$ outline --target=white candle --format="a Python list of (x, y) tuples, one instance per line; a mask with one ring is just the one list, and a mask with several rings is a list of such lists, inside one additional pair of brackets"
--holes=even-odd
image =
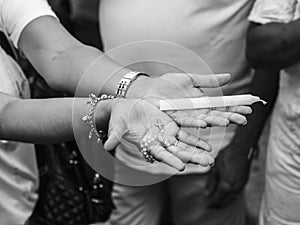
[(265, 105), (267, 103), (259, 98), (259, 97), (248, 94), (244, 95), (223, 96), (215, 97), (210, 97), (192, 98), (178, 99), (160, 100), (160, 110), (164, 111), (171, 110), (184, 110), (193, 109), (212, 108), (243, 105), (251, 105), (256, 102), (261, 102)]

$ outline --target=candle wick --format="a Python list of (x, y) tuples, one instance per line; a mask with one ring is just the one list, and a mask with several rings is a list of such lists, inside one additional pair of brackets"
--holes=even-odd
[(260, 100), (263, 104), (264, 105), (268, 104), (267, 103), (267, 102), (261, 99)]

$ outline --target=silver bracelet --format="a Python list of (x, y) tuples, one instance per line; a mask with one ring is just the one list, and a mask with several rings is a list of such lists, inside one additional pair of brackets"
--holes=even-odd
[(94, 119), (95, 110), (98, 103), (102, 100), (113, 99), (114, 97), (115, 96), (103, 94), (99, 97), (98, 97), (94, 94), (90, 94), (87, 103), (88, 104), (91, 106), (87, 115), (83, 117), (82, 116), (82, 121), (91, 127), (90, 128), (88, 139), (92, 139), (93, 135), (95, 135), (97, 139), (97, 142), (98, 144), (102, 142), (107, 136), (107, 135), (104, 131), (100, 130), (98, 131), (95, 124)]
[(140, 76), (146, 76), (150, 77), (147, 74), (135, 71), (131, 71), (127, 73), (126, 73), (122, 79), (120, 81), (118, 85), (118, 87), (115, 94), (115, 97), (118, 97), (125, 98), (128, 90), (133, 81), (134, 81)]

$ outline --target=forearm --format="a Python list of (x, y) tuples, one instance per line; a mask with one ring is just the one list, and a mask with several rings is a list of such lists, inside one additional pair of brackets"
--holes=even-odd
[(267, 101), (267, 105), (257, 104), (253, 105), (253, 113), (249, 116), (247, 125), (242, 127), (238, 127), (232, 142), (233, 145), (240, 145), (240, 148), (232, 148), (238, 150), (242, 154), (247, 155), (251, 147), (255, 147), (258, 142), (264, 126), (272, 110), (277, 97), (279, 82), (279, 72), (272, 70), (256, 70), (251, 89), (251, 94), (259, 96), (266, 101)]
[(251, 24), (247, 37), (247, 49), (246, 54), (248, 59), (254, 67), (259, 68), (274, 68), (279, 69), (287, 67), (292, 65), (300, 61), (300, 19), (299, 19), (286, 24), (284, 23), (272, 23), (264, 25)]
[(46, 15), (35, 20), (25, 27), (20, 37), (19, 46), (37, 70), (53, 88), (69, 92), (74, 94), (79, 84), (77, 92), (78, 96), (87, 96), (88, 93), (99, 93), (114, 94), (120, 80), (128, 70), (103, 54), (102, 52), (97, 49), (84, 45), (72, 37), (61, 25), (57, 20)]
[[(82, 117), (87, 114), (89, 107), (86, 103), (87, 99), (83, 98), (76, 98), (76, 100), (69, 98), (44, 99), (40, 100), (29, 99), (27, 100), (19, 99), (1, 94), (0, 119), (0, 139), (36, 143), (41, 143), (45, 144), (52, 143), (56, 143), (70, 140), (74, 138), (73, 131), (73, 122), (82, 123), (83, 128), (90, 129), (81, 120)], [(99, 108), (97, 116), (97, 123), (106, 126), (110, 111), (109, 102), (101, 101), (99, 104)], [(2, 101), (3, 97), (7, 100)]]

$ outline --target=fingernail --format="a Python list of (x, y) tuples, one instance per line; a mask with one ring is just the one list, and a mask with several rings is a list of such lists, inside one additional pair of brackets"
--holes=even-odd
[(249, 106), (247, 113), (247, 114), (251, 114), (253, 111)]
[(208, 165), (214, 164), (214, 159), (210, 156), (207, 154), (202, 154), (197, 157), (198, 161), (197, 159), (198, 164), (199, 164), (206, 167), (206, 166), (210, 166)]
[(181, 172), (185, 170), (185, 165), (184, 165), (181, 167), (176, 168), (179, 169), (177, 170)]
[(201, 125), (197, 128), (206, 128), (207, 127), (207, 123), (204, 121), (203, 121), (199, 124)]
[(230, 121), (229, 120), (225, 120), (227, 121), (224, 121), (224, 126), (226, 127), (230, 125)]
[(231, 76), (231, 74), (229, 73), (220, 73), (216, 74), (213, 75), (217, 76)]
[(205, 146), (205, 150), (208, 152), (211, 152), (212, 151), (212, 147), (208, 144)]
[(215, 161), (212, 157), (209, 156), (208, 159), (208, 163), (209, 161), (208, 165), (212, 167), (213, 165), (214, 167)]

